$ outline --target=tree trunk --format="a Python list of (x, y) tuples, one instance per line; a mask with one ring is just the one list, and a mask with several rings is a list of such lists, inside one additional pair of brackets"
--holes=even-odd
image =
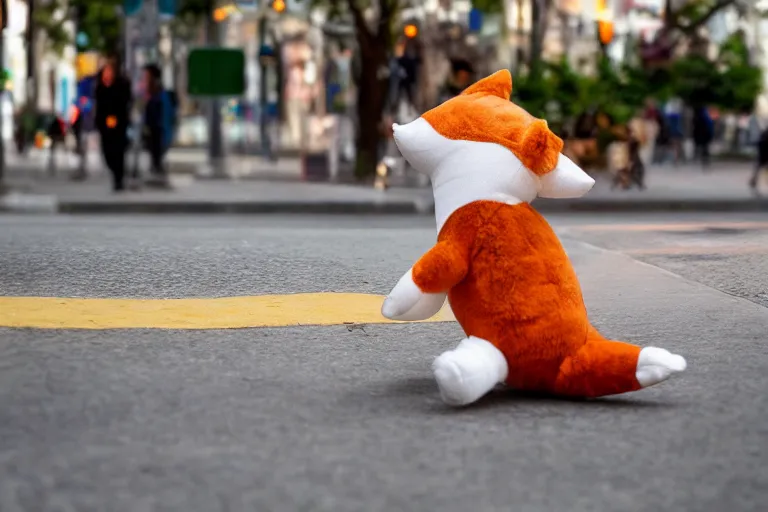
[(529, 60), (529, 71), (533, 74), (538, 74), (541, 70), (544, 37), (546, 33), (552, 4), (552, 0), (532, 0), (531, 23), (531, 36)]
[(37, 33), (36, 24), (34, 20), (35, 12), (35, 0), (27, 0), (28, 9), (27, 16), (27, 25), (25, 37), (27, 56), (27, 95), (26, 102), (35, 112), (37, 108), (38, 87), (37, 86), (37, 64), (36, 60), (37, 48)]
[(382, 137), (381, 126), (388, 86), (388, 80), (379, 76), (380, 69), (386, 64), (387, 54), (386, 48), (375, 45), (368, 47), (361, 45), (361, 66), (358, 84), (357, 117), (357, 132), (355, 174), (359, 180), (374, 175), (379, 155), (379, 147)]
[(672, 6), (672, 0), (665, 0), (663, 15), (663, 23), (664, 27), (663, 28), (667, 31), (671, 29), (674, 23), (674, 12)]

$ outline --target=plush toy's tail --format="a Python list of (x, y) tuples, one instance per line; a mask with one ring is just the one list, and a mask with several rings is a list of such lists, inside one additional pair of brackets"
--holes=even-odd
[(673, 373), (683, 371), (687, 365), (681, 356), (671, 354), (666, 350), (653, 347), (643, 348), (623, 342), (607, 340), (600, 335), (594, 328), (590, 327), (587, 343), (562, 363), (555, 385), (555, 392), (562, 395), (580, 397), (597, 397), (634, 391), (657, 383), (667, 379)]

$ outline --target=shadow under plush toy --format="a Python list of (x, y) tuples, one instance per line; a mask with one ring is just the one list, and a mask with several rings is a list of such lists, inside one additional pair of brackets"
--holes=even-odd
[(578, 279), (559, 240), (545, 219), (528, 204), (537, 197), (556, 198), (581, 197), (591, 189), (595, 181), (562, 154), (563, 141), (550, 131), (545, 121), (535, 118), (509, 100), (513, 83), (508, 71), (502, 70), (480, 81), (411, 123), (393, 126), (395, 140), (404, 157), (419, 171), (430, 175), (433, 186), (439, 242), (402, 277), (383, 304), (382, 314), (389, 319), (408, 321), (425, 320), (438, 312), (448, 297), (453, 312), (468, 337), (433, 361), (433, 369), (443, 400), (450, 405), (468, 405), (502, 382), (516, 389), (576, 397), (596, 397), (633, 391), (659, 383), (687, 367), (684, 359), (661, 348), (637, 346), (603, 338), (589, 322)]

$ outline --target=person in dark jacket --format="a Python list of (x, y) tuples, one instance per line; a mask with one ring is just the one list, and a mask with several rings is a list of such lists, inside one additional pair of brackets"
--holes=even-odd
[(110, 58), (100, 72), (95, 92), (95, 126), (100, 135), (102, 153), (106, 164), (113, 176), (113, 191), (118, 192), (125, 190), (125, 160), (128, 147), (128, 131), (130, 124), (130, 115), (132, 103), (132, 94), (130, 82), (121, 74), (117, 59)]
[(468, 60), (462, 59), (453, 59), (451, 62), (451, 73), (448, 79), (439, 92), (438, 102), (442, 103), (462, 93), (472, 82), (474, 71), (474, 67)]
[(709, 167), (710, 159), (710, 153), (709, 148), (714, 136), (713, 122), (706, 107), (697, 107), (694, 111), (692, 122), (693, 128), (693, 138), (695, 146), (695, 153), (705, 170)]
[(164, 162), (166, 154), (173, 140), (175, 109), (174, 100), (170, 92), (165, 90), (162, 83), (162, 74), (160, 68), (154, 64), (148, 64), (143, 71), (143, 86), (146, 96), (146, 102), (143, 126), (143, 139), (144, 145), (151, 157), (152, 171), (152, 179), (149, 184), (168, 187), (168, 179)]

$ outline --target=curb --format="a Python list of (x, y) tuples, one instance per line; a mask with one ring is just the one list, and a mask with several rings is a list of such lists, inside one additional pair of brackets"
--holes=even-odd
[[(332, 201), (302, 202), (298, 201), (238, 202), (184, 201), (175, 202), (149, 201), (126, 202), (58, 200), (55, 196), (18, 193), (11, 193), (0, 197), (0, 212), (7, 213), (118, 214), (177, 214), (181, 215), (238, 214), (317, 214), (340, 215), (350, 214), (367, 215), (430, 215), (434, 213), (434, 204), (429, 200), (353, 201)], [(768, 198), (726, 200), (718, 199), (677, 200), (671, 199), (625, 200), (536, 200), (532, 206), (541, 213), (629, 213), (672, 212), (739, 212), (743, 213), (768, 212)]]
[(661, 212), (740, 212), (744, 213), (757, 212), (768, 212), (768, 198), (754, 198), (752, 199), (678, 199), (612, 200), (614, 199), (573, 201), (543, 200), (535, 201), (533, 205), (537, 210), (543, 213), (638, 213)]
[(402, 215), (425, 214), (431, 212), (431, 205), (423, 205), (416, 201), (368, 202), (346, 202), (342, 201), (312, 202), (235, 202), (231, 203), (198, 201), (186, 202), (140, 202), (134, 203), (90, 202), (75, 202), (61, 201), (58, 206), (58, 212), (65, 214), (379, 214)]
[(59, 210), (57, 197), (52, 195), (27, 194), (25, 193), (12, 192), (4, 195), (0, 195), (0, 212), (5, 213), (45, 214), (56, 214)]

